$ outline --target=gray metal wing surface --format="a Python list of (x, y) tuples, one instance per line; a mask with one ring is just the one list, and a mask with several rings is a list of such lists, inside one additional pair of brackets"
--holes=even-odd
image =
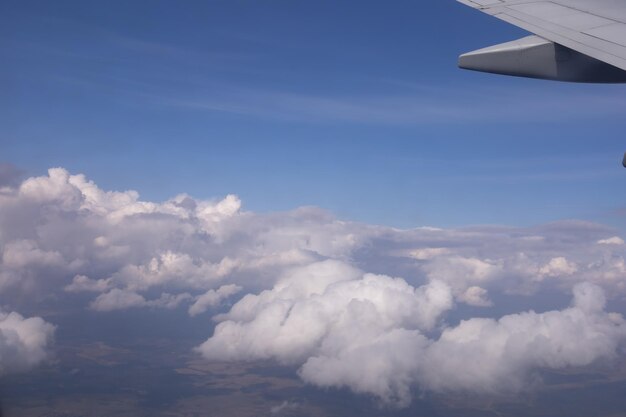
[(457, 0), (462, 3), (498, 18), (535, 34), (535, 36), (462, 55), (460, 59), (460, 66), (464, 68), (504, 74), (569, 81), (594, 82), (626, 82), (626, 0), (553, 0), (549, 1), (535, 0)]

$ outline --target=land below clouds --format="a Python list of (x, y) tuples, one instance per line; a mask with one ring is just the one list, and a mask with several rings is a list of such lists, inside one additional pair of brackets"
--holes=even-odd
[[(406, 416), (451, 417), (481, 416), (532, 417), (561, 415), (587, 417), (617, 417), (626, 407), (626, 360), (612, 366), (601, 364), (582, 370), (540, 371), (541, 380), (528, 390), (514, 395), (438, 394), (415, 392), (409, 408), (400, 409), (384, 404), (370, 396), (355, 394), (346, 389), (321, 389), (306, 384), (299, 379), (295, 368), (278, 365), (272, 361), (226, 363), (206, 361), (192, 350), (204, 337), (210, 322), (205, 318), (190, 326), (172, 326), (168, 319), (173, 313), (138, 311), (124, 316), (125, 320), (86, 313), (80, 321), (74, 315), (65, 323), (63, 336), (55, 346), (52, 361), (28, 373), (5, 376), (0, 383), (0, 392), (4, 414), (8, 417), (167, 416), (341, 416), (350, 415), (402, 417)], [(95, 328), (112, 330), (100, 333), (101, 340), (92, 339), (87, 329)], [(146, 326), (148, 317), (161, 324), (160, 330)]]

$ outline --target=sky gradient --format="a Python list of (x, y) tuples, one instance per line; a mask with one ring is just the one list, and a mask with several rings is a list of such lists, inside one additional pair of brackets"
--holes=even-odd
[(511, 78), (461, 71), (455, 65), (460, 53), (525, 36), (524, 32), (452, 1), (185, 1), (0, 1), (0, 393), (0, 414), (7, 416), (77, 415), (134, 417), (206, 415), (284, 417), (328, 416), (535, 417), (550, 415), (616, 417), (626, 408), (626, 209), (623, 166), (626, 89), (618, 85), (579, 85)]
[(103, 3), (7, 1), (1, 4), (0, 49), (5, 64), (0, 70), (0, 156), (32, 176), (58, 165), (90, 176), (104, 189), (134, 189), (149, 200), (164, 200), (184, 191), (201, 199), (237, 193), (247, 209), (258, 211), (285, 210), (308, 204), (327, 208), (343, 218), (402, 227), (483, 224), (531, 225), (566, 218), (594, 220), (625, 228), (623, 217), (614, 214), (623, 207), (623, 170), (619, 164), (624, 146), (624, 87), (617, 86), (572, 85), (464, 72), (455, 67), (459, 53), (524, 36), (524, 32), (451, 1), (416, 2), (398, 1), (384, 7), (378, 2), (251, 2), (233, 1), (189, 2), (181, 8), (168, 1)]

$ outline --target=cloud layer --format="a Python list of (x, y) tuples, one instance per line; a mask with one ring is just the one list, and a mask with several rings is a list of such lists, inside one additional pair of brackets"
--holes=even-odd
[[(218, 323), (214, 333), (197, 350), (209, 360), (270, 360), (298, 367), (301, 379), (318, 386), (347, 387), (356, 392), (373, 394), (385, 401), (406, 405), (415, 389), (435, 391), (462, 390), (486, 392), (524, 389), (538, 370), (587, 365), (617, 355), (625, 334), (622, 317), (605, 311), (605, 297), (620, 298), (626, 296), (626, 245), (617, 232), (605, 226), (581, 221), (565, 221), (529, 228), (491, 226), (451, 229), (421, 228), (402, 230), (340, 220), (320, 208), (306, 207), (287, 212), (259, 214), (243, 210), (241, 201), (234, 195), (211, 201), (198, 200), (183, 194), (164, 202), (143, 201), (135, 191), (105, 191), (84, 177), (56, 167), (43, 176), (0, 188), (0, 295), (19, 294), (7, 307), (18, 311), (20, 300), (31, 302), (53, 295), (59, 303), (72, 302), (102, 313), (133, 308), (186, 309), (190, 318), (213, 316)], [(574, 298), (569, 308), (554, 298), (536, 314), (527, 307), (514, 312), (504, 300), (514, 296), (531, 306), (546, 292)]]
[(213, 336), (196, 349), (210, 360), (246, 361), (270, 359), (299, 366), (299, 375), (306, 381), (322, 387), (348, 387), (356, 392), (373, 394), (388, 402), (405, 405), (410, 401), (412, 387), (435, 391), (462, 391), (485, 392), (517, 391), (525, 387), (533, 371), (588, 365), (600, 359), (612, 359), (626, 336), (626, 323), (621, 315), (605, 313), (605, 294), (600, 287), (588, 283), (576, 284), (571, 308), (538, 314), (532, 311), (504, 316), (500, 319), (470, 318), (455, 326), (443, 326), (437, 337), (429, 336), (445, 312), (453, 307), (452, 290), (447, 284), (436, 280), (415, 289), (402, 279), (356, 272), (346, 265), (331, 260), (292, 271), (272, 289), (244, 297), (227, 314), (221, 315)]

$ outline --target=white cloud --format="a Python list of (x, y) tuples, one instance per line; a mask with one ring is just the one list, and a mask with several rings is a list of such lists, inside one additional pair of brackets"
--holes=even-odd
[(386, 402), (400, 407), (408, 405), (412, 399), (411, 390), (415, 382), (415, 377), (420, 361), (419, 355), (428, 346), (428, 340), (419, 331), (400, 328), (395, 328), (385, 332), (366, 339), (361, 339), (353, 344), (329, 353), (309, 357), (299, 370), (299, 374), (304, 381), (322, 387), (346, 387), (357, 393), (374, 395)]
[(53, 338), (55, 327), (38, 317), (25, 318), (19, 314), (15, 312), (8, 313), (0, 312), (0, 376), (8, 373), (21, 372), (25, 371), (39, 364), (48, 358), (48, 354), (47, 349)]
[(205, 312), (210, 308), (218, 305), (225, 299), (241, 291), (243, 287), (233, 284), (225, 285), (216, 290), (210, 290), (199, 296), (189, 308), (188, 312), (191, 317)]
[(566, 258), (562, 257), (557, 257), (551, 259), (548, 263), (539, 269), (539, 278), (548, 277), (559, 277), (568, 276), (572, 275), (578, 271), (578, 268), (576, 264), (567, 260)]
[(219, 316), (220, 323), (216, 327), (214, 336), (197, 349), (207, 358), (218, 360), (257, 359), (274, 359), (286, 363), (296, 363), (314, 354), (343, 348), (343, 343), (359, 343), (388, 332), (399, 326), (415, 329), (431, 330), (443, 313), (452, 307), (452, 299), (449, 286), (437, 281), (415, 289), (402, 279), (363, 273), (344, 263), (336, 261), (324, 261), (291, 271), (270, 290), (266, 290), (257, 295), (247, 295), (234, 305), (229, 313)]
[(488, 296), (488, 292), (484, 288), (473, 286), (466, 289), (462, 294), (457, 297), (460, 301), (472, 306), (484, 307), (488, 307), (494, 304), (489, 300)]
[(214, 284), (238, 267), (238, 262), (226, 257), (215, 263), (205, 261), (201, 259), (195, 261), (189, 254), (166, 251), (150, 259), (145, 265), (126, 265), (110, 277), (111, 285), (117, 285), (137, 291), (146, 290), (153, 287), (169, 284), (190, 288), (205, 288)]
[(623, 239), (617, 236), (613, 236), (613, 237), (605, 239), (598, 240), (597, 242), (598, 244), (609, 245), (624, 245), (625, 243)]
[[(220, 200), (198, 200), (182, 194), (164, 202), (142, 201), (135, 191), (105, 191), (84, 177), (56, 167), (45, 176), (27, 179), (21, 185), (4, 187), (0, 195), (0, 294), (21, 294), (10, 298), (9, 310), (19, 310), (20, 299), (34, 306), (39, 298), (62, 304), (69, 299), (101, 312), (134, 308), (186, 308), (190, 316), (216, 310), (217, 330), (198, 350), (211, 360), (242, 360), (269, 359), (298, 366), (301, 379), (319, 386), (342, 386), (399, 404), (407, 404), (414, 389), (447, 390), (519, 389), (535, 369), (563, 366), (583, 366), (594, 359), (612, 356), (622, 337), (622, 318), (602, 312), (601, 287), (609, 297), (626, 297), (626, 249), (612, 228), (582, 221), (558, 222), (530, 228), (495, 226), (448, 229), (426, 227), (404, 230), (339, 220), (323, 209), (306, 207), (284, 212), (260, 214), (243, 210), (241, 201), (232, 194)], [(545, 289), (577, 293), (572, 308), (544, 313), (522, 312), (497, 319), (503, 294), (533, 297)], [(460, 317), (465, 320), (453, 327), (445, 321), (455, 302), (481, 307), (490, 318)], [(575, 332), (585, 338), (571, 349), (559, 346)], [(474, 362), (460, 373), (462, 359)], [(230, 297), (234, 303), (229, 310), (223, 301)], [(468, 382), (474, 377), (479, 382), (472, 388)], [(510, 383), (501, 381), (511, 374)]]
[(148, 301), (146, 305), (152, 307), (158, 308), (173, 309), (177, 308), (180, 304), (193, 298), (189, 293), (172, 294), (166, 293), (162, 293), (160, 298), (154, 300)]
[(439, 391), (505, 392), (523, 390), (532, 373), (541, 369), (556, 369), (588, 365), (599, 359), (609, 359), (617, 355), (618, 347), (626, 338), (626, 323), (621, 315), (604, 313), (605, 300), (603, 291), (592, 283), (577, 284), (571, 308), (543, 313), (527, 312), (505, 316), (499, 319), (473, 318), (463, 321), (459, 325), (444, 328), (439, 337), (430, 338), (426, 336), (441, 315), (452, 306), (450, 289), (445, 284), (435, 283), (415, 289), (402, 280), (365, 274), (361, 279), (331, 281), (321, 292), (293, 292), (287, 287), (278, 287), (255, 296), (247, 296), (232, 308), (235, 314), (224, 315), (213, 336), (197, 349), (209, 360), (244, 360), (271, 359), (300, 366), (299, 374), (304, 381), (323, 387), (347, 387), (358, 393), (374, 394), (385, 401), (405, 406), (410, 401), (412, 389)]
[(458, 301), (467, 303), (471, 305), (488, 305), (489, 301), (485, 298), (487, 291), (481, 287), (496, 279), (502, 272), (502, 265), (495, 261), (487, 259), (483, 260), (472, 257), (464, 257), (456, 255), (440, 256), (431, 260), (424, 268), (429, 279), (434, 280), (439, 280), (447, 283), (451, 286)]
[(347, 386), (358, 392), (373, 393), (386, 400), (406, 403), (409, 399), (408, 386), (401, 376), (414, 368), (415, 359), (412, 354), (416, 346), (421, 346), (427, 341), (419, 332), (433, 329), (444, 312), (452, 308), (452, 296), (449, 286), (437, 280), (416, 289), (402, 279), (362, 273), (346, 264), (335, 261), (325, 261), (291, 271), (271, 289), (256, 295), (247, 295), (232, 307), (229, 313), (221, 316), (213, 336), (196, 349), (209, 360), (244, 360), (273, 359), (283, 363), (302, 365), (300, 375), (305, 381), (324, 386)]
[(571, 308), (543, 313), (528, 312), (504, 316), (498, 320), (482, 318), (475, 318), (464, 321), (458, 326), (444, 330), (440, 338), (432, 343), (424, 352), (423, 363), (417, 378), (421, 387), (438, 391), (447, 390), (458, 390), (484, 392), (496, 392), (522, 389), (532, 371), (544, 368), (555, 369), (588, 365), (599, 359), (615, 357), (619, 344), (626, 338), (626, 323), (621, 315), (604, 313), (604, 294), (600, 288), (592, 284), (582, 283), (574, 287), (574, 299)]
[(64, 290), (68, 292), (103, 292), (110, 288), (107, 280), (93, 280), (86, 276), (82, 275), (76, 275), (73, 279), (71, 284), (65, 286)]
[(451, 251), (446, 248), (419, 248), (410, 251), (408, 255), (418, 260), (429, 260), (441, 255), (447, 254)]
[(47, 267), (61, 266), (66, 263), (60, 253), (55, 251), (44, 251), (37, 247), (37, 243), (31, 240), (18, 240), (7, 243), (4, 247), (2, 259), (3, 265), (9, 268), (23, 268), (28, 266)]
[(111, 311), (145, 306), (147, 303), (146, 299), (142, 296), (134, 292), (122, 290), (115, 288), (108, 292), (99, 295), (95, 300), (90, 303), (90, 308), (97, 311)]
[[(143, 296), (149, 291), (159, 290), (170, 293), (189, 292), (194, 298), (225, 285), (239, 285), (245, 290), (268, 288), (289, 268), (311, 264), (324, 259), (348, 261), (359, 267), (378, 269), (374, 261), (394, 266), (416, 286), (432, 280), (447, 282), (458, 301), (476, 305), (497, 304), (498, 292), (531, 294), (554, 282), (567, 292), (578, 282), (589, 281), (626, 296), (623, 263), (626, 252), (623, 245), (599, 243), (604, 241), (617, 243), (616, 237), (607, 239), (607, 227), (581, 222), (561, 222), (529, 229), (494, 227), (459, 229), (424, 228), (404, 230), (340, 221), (321, 209), (308, 207), (282, 213), (258, 214), (242, 211), (240, 199), (231, 195), (216, 201), (197, 200), (183, 194), (161, 203), (142, 201), (135, 191), (103, 191), (82, 175), (72, 175), (61, 168), (54, 168), (45, 176), (27, 179), (15, 191), (0, 195), (0, 246), (3, 261), (0, 267), (0, 291), (16, 286), (28, 291), (41, 287), (45, 293), (63, 287), (69, 292), (106, 293), (115, 288)], [(490, 295), (489, 299), (478, 295), (483, 290)]]
[(177, 294), (173, 294), (165, 293), (161, 294), (160, 298), (152, 300), (147, 300), (141, 295), (136, 292), (114, 288), (108, 292), (99, 295), (96, 299), (91, 302), (89, 306), (92, 310), (104, 312), (119, 310), (123, 310), (131, 308), (148, 307), (172, 309), (177, 307), (182, 302), (191, 298), (191, 295), (187, 293)]
[(282, 403), (276, 406), (272, 407), (271, 406), (270, 413), (273, 415), (279, 415), (292, 411), (296, 410), (301, 407), (298, 403), (287, 401), (283, 401)]

